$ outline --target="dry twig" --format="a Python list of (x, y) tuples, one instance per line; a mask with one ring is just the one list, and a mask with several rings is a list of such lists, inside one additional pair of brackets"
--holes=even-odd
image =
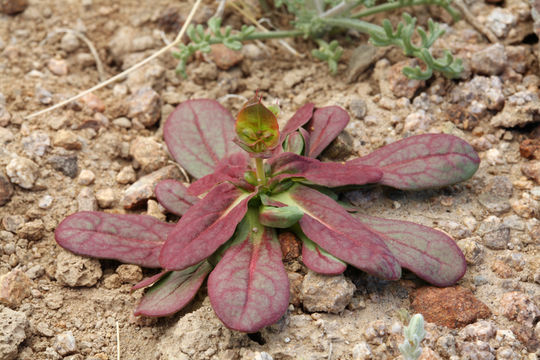
[(499, 40), (493, 32), (485, 26), (479, 22), (476, 18), (470, 11), (465, 3), (461, 0), (454, 0), (453, 5), (458, 8), (463, 15), (465, 20), (479, 32), (485, 36), (491, 43), (497, 43)]

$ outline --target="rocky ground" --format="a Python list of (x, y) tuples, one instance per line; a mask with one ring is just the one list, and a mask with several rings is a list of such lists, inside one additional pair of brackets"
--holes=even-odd
[[(117, 359), (117, 325), (121, 359), (391, 359), (399, 357), (397, 346), (403, 339), (398, 309), (421, 312), (427, 321), (422, 359), (536, 359), (539, 354), (540, 320), (540, 142), (539, 61), (537, 11), (525, 0), (467, 0), (471, 22), (461, 21), (448, 27), (446, 35), (434, 45), (436, 49), (449, 48), (465, 61), (466, 71), (454, 82), (437, 76), (426, 82), (406, 80), (399, 70), (410, 61), (395, 50), (354, 50), (366, 40), (351, 33), (337, 77), (329, 75), (326, 66), (310, 58), (306, 42), (290, 42), (304, 57), (293, 56), (274, 42), (248, 44), (239, 56), (218, 47), (209, 56), (196, 58), (187, 66), (188, 80), (175, 75), (176, 60), (167, 54), (110, 87), (98, 91), (54, 112), (30, 119), (24, 117), (84, 90), (155, 52), (176, 34), (192, 4), (167, 0), (142, 1), (71, 0), (0, 1), (0, 359)], [(286, 315), (277, 323), (252, 336), (227, 330), (214, 315), (204, 291), (182, 313), (163, 319), (134, 318), (131, 313), (143, 291), (130, 292), (131, 285), (154, 272), (134, 266), (79, 257), (60, 249), (54, 241), (53, 230), (64, 217), (79, 210), (146, 213), (162, 219), (169, 217), (152, 197), (152, 185), (162, 178), (185, 179), (166, 152), (160, 126), (177, 104), (189, 98), (215, 98), (235, 114), (244, 101), (229, 94), (251, 97), (257, 88), (268, 102), (280, 99), (283, 121), (308, 100), (319, 106), (340, 105), (350, 112), (352, 120), (329, 158), (359, 155), (409, 135), (431, 132), (452, 133), (470, 141), (483, 159), (478, 173), (465, 183), (435, 191), (408, 193), (380, 188), (348, 193), (348, 199), (367, 213), (418, 222), (451, 233), (465, 254), (469, 266), (466, 275), (455, 288), (432, 288), (408, 273), (398, 282), (382, 281), (350, 268), (343, 276), (327, 277), (311, 273), (299, 262), (296, 241), (282, 234), (284, 257), (291, 282), (291, 304)], [(438, 9), (419, 8), (414, 10), (422, 24), (430, 16), (447, 21)], [(216, 4), (208, 0), (195, 19), (202, 24), (214, 13)], [(225, 22), (237, 26), (245, 21), (237, 14), (227, 9)], [(96, 49), (97, 61), (88, 44)]]

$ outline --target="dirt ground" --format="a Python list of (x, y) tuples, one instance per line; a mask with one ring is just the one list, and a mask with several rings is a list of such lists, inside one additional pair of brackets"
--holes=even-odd
[[(203, 289), (183, 312), (163, 319), (135, 318), (132, 313), (144, 290), (129, 292), (135, 282), (156, 272), (111, 261), (90, 260), (67, 253), (54, 242), (54, 229), (65, 216), (84, 209), (113, 212), (148, 213), (163, 219), (167, 216), (152, 199), (145, 206), (126, 210), (126, 191), (136, 180), (173, 163), (166, 154), (160, 126), (178, 103), (190, 98), (216, 99), (235, 114), (257, 88), (267, 102), (280, 101), (282, 122), (308, 100), (317, 106), (340, 105), (348, 111), (352, 120), (346, 130), (351, 137), (340, 157), (366, 154), (383, 145), (411, 135), (431, 132), (456, 134), (470, 142), (483, 159), (479, 171), (471, 180), (448, 188), (412, 193), (379, 188), (350, 193), (346, 197), (369, 214), (418, 222), (450, 233), (465, 253), (469, 266), (465, 277), (457, 283), (478, 303), (460, 309), (465, 300), (458, 294), (454, 309), (443, 309), (429, 321), (422, 359), (536, 359), (539, 354), (540, 282), (540, 126), (538, 37), (534, 32), (530, 4), (524, 0), (466, 1), (473, 17), (494, 32), (500, 41), (493, 45), (465, 20), (451, 25), (434, 50), (449, 48), (464, 59), (466, 69), (460, 80), (449, 80), (437, 75), (427, 82), (409, 81), (399, 71), (409, 60), (393, 48), (369, 54), (354, 52), (367, 38), (355, 33), (341, 35), (345, 53), (336, 76), (330, 75), (326, 65), (310, 57), (311, 44), (300, 40), (289, 42), (301, 55), (292, 55), (276, 42), (254, 43), (244, 48), (241, 62), (224, 71), (220, 56), (199, 56), (188, 63), (186, 80), (175, 73), (176, 60), (167, 53), (126, 79), (55, 111), (28, 120), (24, 117), (92, 86), (148, 56), (174, 38), (192, 2), (167, 0), (142, 1), (128, 0), (32, 0), (23, 12), (15, 15), (0, 14), (0, 284), (0, 359), (117, 359), (117, 323), (121, 359), (397, 359), (402, 327), (396, 314), (401, 307), (414, 313), (413, 301), (427, 285), (408, 273), (398, 282), (384, 282), (351, 269), (336, 279), (315, 278), (296, 258), (286, 263), (296, 296), (286, 316), (276, 324), (252, 336), (227, 330), (215, 316)], [(321, 290), (320, 301), (346, 301), (342, 308), (333, 303), (317, 311), (302, 303), (302, 286), (334, 285), (331, 290)], [(218, 4), (207, 0), (195, 18), (200, 24), (212, 16)], [(418, 8), (414, 11), (423, 25), (429, 16), (448, 21), (437, 9)], [(469, 320), (452, 329), (441, 325), (441, 318), (467, 314)], [(227, 8), (224, 23), (236, 26), (247, 21)], [(82, 34), (95, 48), (103, 68), (101, 72), (87, 43), (73, 33)], [(433, 309), (453, 299), (434, 297)], [(142, 144), (143, 154), (137, 153), (133, 144)], [(488, 307), (484, 314), (477, 313), (482, 303)], [(359, 64), (368, 66), (358, 74)]]

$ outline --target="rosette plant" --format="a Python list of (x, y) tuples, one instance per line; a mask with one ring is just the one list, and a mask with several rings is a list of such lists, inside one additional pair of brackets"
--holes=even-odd
[(352, 211), (338, 201), (339, 191), (369, 184), (379, 184), (405, 190), (416, 190), (449, 185), (468, 179), (478, 168), (479, 158), (470, 145), (457, 137), (443, 134), (429, 134), (410, 137), (381, 148), (367, 156), (344, 162), (322, 162), (316, 159), (349, 122), (349, 115), (337, 105), (315, 109), (311, 103), (300, 108), (280, 131), (275, 114), (256, 97), (246, 103), (235, 120), (227, 110), (215, 101), (206, 99), (190, 100), (180, 104), (167, 120), (164, 127), (164, 139), (173, 158), (196, 179), (188, 188), (176, 180), (164, 180), (155, 187), (156, 198), (170, 212), (181, 217), (175, 225), (144, 215), (79, 212), (65, 218), (56, 229), (55, 238), (61, 246), (77, 254), (120, 261), (164, 270), (134, 286), (135, 290), (150, 285), (135, 311), (136, 315), (163, 316), (177, 312), (192, 299), (208, 275), (207, 288), (213, 310), (228, 328), (252, 333), (277, 321), (286, 311), (289, 301), (289, 285), (277, 233), (286, 229), (293, 231), (302, 242), (302, 261), (310, 269), (321, 274), (340, 274), (350, 265), (384, 279), (400, 279), (402, 266), (430, 283), (439, 286), (450, 286), (464, 275), (466, 263), (454, 240), (442, 232), (412, 222), (383, 219)]

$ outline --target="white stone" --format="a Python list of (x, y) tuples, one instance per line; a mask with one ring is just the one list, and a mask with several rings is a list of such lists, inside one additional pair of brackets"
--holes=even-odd
[(29, 159), (22, 157), (17, 157), (12, 159), (6, 167), (6, 172), (11, 182), (18, 185), (23, 188), (27, 189), (31, 189), (38, 177), (39, 169), (38, 165)]

